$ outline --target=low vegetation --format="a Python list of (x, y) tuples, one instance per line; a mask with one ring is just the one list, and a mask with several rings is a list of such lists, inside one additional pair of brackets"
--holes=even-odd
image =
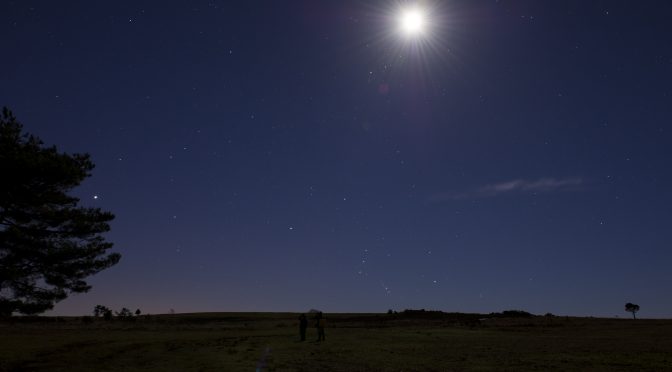
[[(535, 316), (521, 312), (506, 312), (490, 314), (468, 314), (411, 310), (384, 314), (327, 314), (326, 341), (318, 343), (315, 328), (308, 328), (308, 342), (299, 342), (298, 313), (209, 313), (141, 316), (131, 323), (115, 316), (110, 322), (101, 317), (13, 317), (0, 321), (0, 371), (308, 371), (401, 371), (495, 370), (512, 371), (541, 370), (547, 371), (588, 370), (612, 371), (665, 370), (672, 366), (672, 320), (574, 318), (549, 315)], [(309, 327), (314, 325), (309, 315)]]

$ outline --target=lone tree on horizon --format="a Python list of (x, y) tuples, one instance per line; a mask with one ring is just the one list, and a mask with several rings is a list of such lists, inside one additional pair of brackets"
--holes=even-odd
[(92, 287), (83, 279), (116, 264), (120, 259), (119, 253), (106, 253), (113, 245), (101, 236), (110, 229), (108, 222), (115, 216), (98, 208), (78, 207), (79, 199), (67, 194), (90, 175), (94, 166), (88, 154), (75, 154), (59, 153), (55, 146), (45, 147), (40, 139), (32, 135), (22, 133), (23, 127), (7, 108), (3, 108), (0, 118), (0, 202), (0, 316), (10, 316), (14, 313), (29, 314), (38, 314), (53, 308), (55, 303), (66, 298), (71, 293), (86, 292)]
[(636, 319), (636, 314), (639, 310), (640, 309), (639, 305), (631, 303), (630, 304), (629, 302), (625, 304), (625, 311), (630, 312), (632, 313), (633, 317), (633, 319)]
[(93, 310), (94, 317), (98, 317), (103, 316), (107, 313), (111, 313), (111, 310), (107, 307), (103, 305), (96, 305), (94, 308), (94, 312)]

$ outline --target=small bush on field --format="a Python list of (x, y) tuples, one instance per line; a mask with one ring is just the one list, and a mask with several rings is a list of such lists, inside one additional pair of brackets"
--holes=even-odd
[(132, 315), (131, 311), (127, 308), (123, 307), (119, 312), (116, 312), (117, 317), (121, 318), (125, 318), (132, 317)]
[(493, 316), (498, 317), (520, 318), (530, 318), (534, 316), (530, 313), (525, 311), (519, 310), (507, 310), (500, 313), (492, 313)]

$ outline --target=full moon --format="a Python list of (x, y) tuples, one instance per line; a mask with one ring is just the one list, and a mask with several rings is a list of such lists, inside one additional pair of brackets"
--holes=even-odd
[(423, 33), (425, 29), (426, 21), (425, 15), (421, 9), (417, 8), (412, 8), (410, 9), (402, 10), (399, 18), (401, 30), (405, 35), (410, 36), (415, 36)]

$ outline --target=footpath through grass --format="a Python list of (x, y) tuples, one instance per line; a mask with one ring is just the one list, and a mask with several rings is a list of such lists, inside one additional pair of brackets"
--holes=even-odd
[(567, 371), (571, 370), (620, 371), (644, 370), (653, 371), (672, 370), (672, 321), (546, 317), (519, 319), (489, 319), (485, 321), (467, 321), (448, 316), (432, 318), (404, 317), (400, 315), (328, 315), (329, 325), (326, 332), (326, 342), (318, 343), (315, 328), (309, 328), (307, 342), (298, 342), (297, 314), (242, 314), (219, 313), (158, 316), (130, 321), (97, 321), (86, 323), (77, 318), (44, 318), (32, 321), (7, 321), (0, 323), (0, 371), (490, 371)]

